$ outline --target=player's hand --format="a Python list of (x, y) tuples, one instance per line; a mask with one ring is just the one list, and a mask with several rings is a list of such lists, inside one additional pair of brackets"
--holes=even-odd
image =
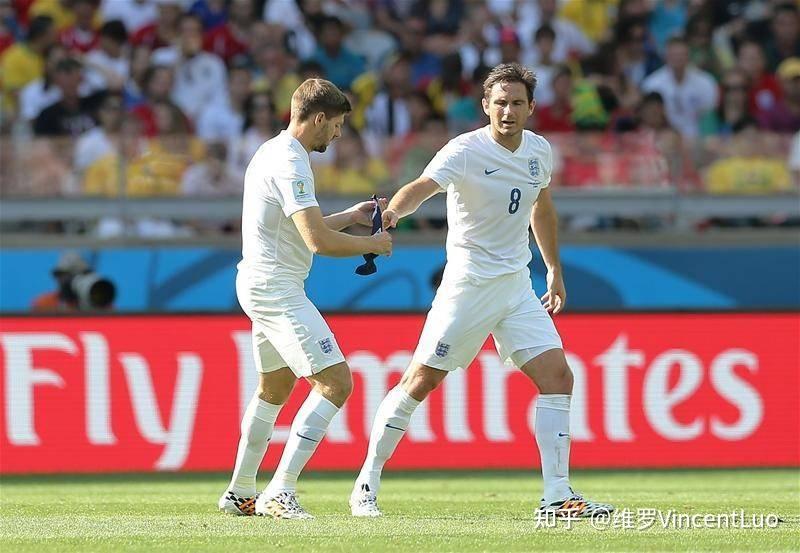
[(392, 252), (392, 238), (389, 232), (380, 232), (378, 233), (366, 238), (371, 241), (370, 247), (371, 246), (369, 253), (373, 253), (379, 255), (385, 255), (390, 256)]
[(561, 312), (564, 308), (566, 300), (566, 292), (563, 278), (560, 271), (550, 271), (547, 274), (547, 291), (541, 298), (544, 306), (548, 313), (557, 314)]
[(385, 209), (383, 212), (383, 223), (384, 229), (395, 228), (399, 220), (399, 218), (395, 212), (391, 210)]
[[(374, 203), (371, 201), (365, 201), (354, 205), (349, 210), (352, 214), (352, 219), (354, 224), (357, 224), (371, 227), (372, 223), (372, 216), (374, 208)], [(387, 198), (379, 198), (378, 201), (381, 210), (385, 210), (388, 204)]]

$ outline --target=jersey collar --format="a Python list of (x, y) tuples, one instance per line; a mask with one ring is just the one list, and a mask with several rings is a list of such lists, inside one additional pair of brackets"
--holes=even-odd
[(511, 157), (517, 157), (521, 155), (525, 150), (526, 138), (526, 134), (523, 129), (522, 138), (519, 146), (513, 152), (498, 143), (493, 137), (491, 131), (491, 124), (484, 127), (484, 131), (489, 140), (495, 147), (503, 152), (507, 155)]

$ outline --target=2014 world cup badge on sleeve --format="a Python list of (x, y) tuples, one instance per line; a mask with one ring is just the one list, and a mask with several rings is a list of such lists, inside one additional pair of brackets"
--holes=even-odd
[(539, 160), (534, 158), (529, 158), (528, 164), (529, 166), (529, 172), (531, 177), (534, 178), (538, 177), (540, 173)]

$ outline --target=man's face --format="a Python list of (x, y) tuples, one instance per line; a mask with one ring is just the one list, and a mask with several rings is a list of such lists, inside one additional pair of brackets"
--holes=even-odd
[(334, 23), (328, 23), (323, 26), (320, 35), (320, 42), (323, 47), (331, 50), (340, 48), (342, 41), (342, 33), (338, 25)]
[(181, 48), (185, 55), (193, 55), (197, 53), (201, 50), (203, 37), (202, 32), (202, 25), (196, 18), (185, 18), (180, 25), (180, 38)]
[(80, 69), (70, 69), (68, 70), (56, 72), (55, 81), (57, 86), (61, 89), (64, 96), (76, 96), (78, 93), (78, 89), (82, 79), (82, 73)]
[(680, 43), (674, 43), (667, 46), (666, 59), (667, 65), (674, 71), (681, 71), (685, 70), (689, 62), (689, 49), (687, 45)]
[(252, 0), (234, 0), (231, 2), (230, 15), (231, 20), (240, 25), (246, 25), (253, 20), (253, 4)]
[(318, 129), (316, 139), (317, 139), (312, 150), (320, 153), (325, 152), (328, 146), (335, 139), (341, 136), (341, 129), (344, 122), (345, 114), (341, 114), (335, 117), (328, 118), (323, 115), (321, 122), (317, 125)]
[(800, 29), (800, 21), (798, 21), (798, 17), (792, 13), (787, 11), (782, 11), (775, 15), (772, 24), (773, 31), (778, 41), (788, 43), (797, 40)]
[(789, 100), (795, 102), (800, 102), (800, 75), (795, 77), (787, 78), (782, 78), (780, 82), (785, 97)]
[(511, 137), (522, 132), (528, 119), (533, 112), (535, 101), (528, 101), (526, 86), (518, 82), (498, 82), (493, 85), (488, 99), (484, 98), (482, 102), (484, 111), (489, 116), (492, 129), (497, 133), (504, 136)]

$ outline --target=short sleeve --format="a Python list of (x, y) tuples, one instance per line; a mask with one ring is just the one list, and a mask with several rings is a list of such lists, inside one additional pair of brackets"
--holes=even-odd
[(282, 175), (274, 177), (274, 182), (277, 193), (277, 199), (285, 215), (288, 217), (297, 212), (310, 207), (318, 207), (318, 203), (315, 196), (314, 179), (310, 175), (299, 173), (291, 173), (285, 176)]
[(544, 159), (545, 166), (544, 171), (545, 175), (541, 187), (544, 188), (550, 185), (554, 168), (554, 161), (553, 156), (552, 145), (546, 140), (544, 140), (546, 152), (545, 161)]
[(442, 189), (446, 190), (451, 183), (456, 183), (464, 176), (465, 164), (465, 157), (463, 148), (451, 141), (436, 154), (423, 171), (422, 176), (427, 177), (435, 181)]

